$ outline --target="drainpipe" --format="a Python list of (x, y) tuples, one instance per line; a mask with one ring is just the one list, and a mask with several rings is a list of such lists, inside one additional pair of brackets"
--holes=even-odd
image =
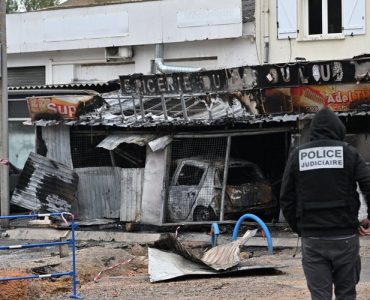
[(163, 61), (164, 59), (164, 45), (162, 44), (157, 44), (155, 50), (155, 63), (156, 73), (165, 73), (163, 74), (172, 73), (185, 73), (198, 72), (204, 70), (204, 68), (199, 67), (195, 67), (175, 66), (165, 65)]
[(264, 63), (269, 63), (269, 12), (269, 0), (264, 0), (262, 6), (263, 4), (263, 19), (264, 39), (264, 56), (263, 54), (264, 59)]

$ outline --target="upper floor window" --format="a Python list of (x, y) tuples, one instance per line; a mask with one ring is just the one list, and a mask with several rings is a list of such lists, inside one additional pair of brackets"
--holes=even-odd
[(299, 35), (303, 38), (317, 37), (328, 38), (335, 36), (354, 35), (365, 34), (365, 0), (277, 0), (277, 33), (279, 39), (290, 38), (295, 38)]
[(342, 33), (342, 0), (308, 0), (307, 3), (308, 7), (307, 7), (308, 35), (324, 34), (323, 35), (329, 34), (333, 34)]

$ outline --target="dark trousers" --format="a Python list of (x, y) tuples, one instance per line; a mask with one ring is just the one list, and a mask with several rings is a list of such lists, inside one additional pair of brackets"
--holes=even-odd
[(347, 300), (356, 299), (356, 285), (360, 280), (361, 262), (359, 254), (359, 238), (357, 235), (353, 237), (339, 240), (316, 239), (308, 238), (302, 238), (302, 263), (308, 287), (310, 291), (312, 300), (331, 300), (332, 296), (333, 284), (336, 300)]

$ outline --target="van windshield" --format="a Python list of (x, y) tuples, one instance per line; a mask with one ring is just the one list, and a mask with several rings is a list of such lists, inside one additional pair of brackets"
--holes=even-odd
[(245, 166), (241, 167), (237, 166), (239, 167), (230, 167), (228, 171), (228, 176), (227, 185), (240, 185), (246, 183), (254, 183), (264, 181), (263, 175), (259, 169), (253, 166)]

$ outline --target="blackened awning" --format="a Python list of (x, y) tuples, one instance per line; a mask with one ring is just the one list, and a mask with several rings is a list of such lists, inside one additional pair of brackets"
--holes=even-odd
[(148, 143), (153, 152), (164, 148), (173, 140), (168, 136), (163, 136), (161, 137), (155, 134), (111, 134), (98, 144), (97, 147), (103, 148), (109, 150), (113, 150), (121, 144), (124, 143), (132, 143), (141, 146), (146, 146)]

